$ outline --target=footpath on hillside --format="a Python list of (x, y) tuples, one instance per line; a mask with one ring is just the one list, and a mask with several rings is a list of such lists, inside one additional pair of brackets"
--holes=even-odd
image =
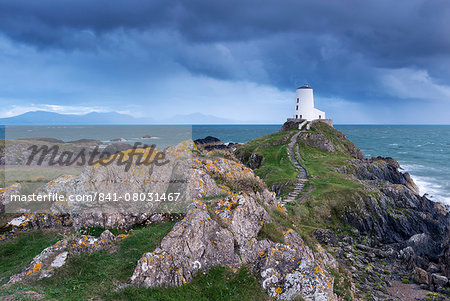
[(301, 193), (305, 185), (308, 180), (308, 175), (306, 169), (301, 165), (299, 161), (301, 157), (300, 156), (298, 145), (296, 142), (298, 137), (301, 133), (301, 131), (292, 136), (288, 145), (287, 151), (289, 159), (298, 171), (298, 175), (295, 183), (295, 187), (283, 201), (284, 204), (298, 200)]

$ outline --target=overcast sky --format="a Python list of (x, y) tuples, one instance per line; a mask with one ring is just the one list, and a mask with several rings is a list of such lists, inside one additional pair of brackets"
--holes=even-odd
[(40, 109), (64, 113), (79, 113), (95, 111), (116, 111), (140, 117), (165, 118), (178, 114), (202, 113), (252, 123), (281, 123), (293, 114), (296, 88), (306, 82), (314, 88), (316, 105), (337, 123), (450, 123), (450, 6), (447, 0), (377, 0), (365, 1), (233, 0), (220, 1), (120, 0), (38, 0), (0, 0), (0, 117), (12, 116), (28, 111)]

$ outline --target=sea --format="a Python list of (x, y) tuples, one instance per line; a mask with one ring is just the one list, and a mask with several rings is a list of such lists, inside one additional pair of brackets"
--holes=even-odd
[[(404, 172), (409, 172), (420, 190), (420, 194), (426, 194), (430, 199), (450, 205), (450, 125), (335, 125), (335, 128), (341, 131), (363, 151), (366, 157), (381, 156), (394, 158), (399, 162)], [(171, 142), (188, 138), (197, 139), (209, 136), (217, 137), (225, 143), (244, 143), (258, 137), (278, 132), (282, 124), (278, 125), (204, 125), (184, 126), (123, 125), (107, 126), (86, 126), (82, 125), (66, 126), (9, 126), (5, 128), (0, 128), (0, 138), (13, 139), (35, 137), (50, 137), (66, 141), (71, 141), (81, 139), (94, 139), (103, 141), (105, 145), (118, 141), (132, 144), (136, 142), (161, 144), (165, 137), (171, 137)]]

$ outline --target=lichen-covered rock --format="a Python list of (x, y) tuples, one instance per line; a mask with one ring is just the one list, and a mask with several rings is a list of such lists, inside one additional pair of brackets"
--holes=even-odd
[[(289, 230), (284, 233), (286, 244), (277, 244), (261, 252), (255, 268), (260, 276), (262, 287), (268, 291), (269, 295), (277, 299), (284, 300), (291, 300), (299, 296), (306, 300), (338, 300), (333, 291), (333, 277), (325, 271), (326, 266), (324, 261), (320, 259), (316, 259), (313, 252), (306, 246), (300, 236), (294, 230)], [(337, 265), (334, 259), (327, 264)], [(331, 255), (328, 259), (332, 258)]]
[(88, 235), (83, 235), (79, 237), (75, 237), (70, 243), (70, 247), (73, 251), (78, 253), (98, 251), (103, 249), (109, 245), (112, 242), (116, 240), (116, 238), (109, 230), (105, 230), (100, 236), (101, 237), (96, 237)]
[[(51, 181), (39, 189), (38, 194), (54, 194), (63, 195), (68, 198), (53, 204), (49, 211), (56, 215), (71, 215), (73, 222), (73, 226), (77, 229), (82, 227), (97, 226), (107, 228), (129, 228), (134, 225), (143, 223), (150, 219), (155, 214), (171, 212), (169, 208), (173, 208), (174, 202), (161, 202), (151, 201), (156, 195), (168, 197), (169, 191), (175, 191), (180, 193), (176, 207), (176, 213), (185, 213), (185, 202), (190, 201), (191, 190), (187, 187), (190, 183), (191, 175), (193, 171), (191, 158), (193, 145), (192, 141), (186, 141), (174, 147), (167, 148), (164, 153), (165, 164), (154, 164), (149, 167), (144, 164), (136, 164), (136, 157), (141, 156), (149, 161), (155, 160), (156, 152), (152, 149), (134, 149), (123, 151), (118, 155), (121, 161), (126, 162), (131, 159), (132, 151), (134, 155), (134, 160), (127, 170), (126, 165), (111, 164), (106, 166), (100, 162), (91, 166), (87, 166), (79, 176), (63, 176)], [(191, 179), (195, 180), (199, 178), (194, 175)], [(143, 196), (146, 201), (141, 201)], [(140, 202), (135, 201), (138, 197)], [(221, 190), (217, 188), (218, 194)]]
[(205, 205), (199, 201), (195, 201), (184, 219), (176, 224), (170, 233), (163, 239), (159, 248), (151, 253), (147, 253), (140, 259), (131, 279), (132, 284), (148, 287), (159, 286), (169, 286), (180, 285), (190, 281), (195, 274), (200, 270), (207, 271), (211, 266), (222, 265), (232, 266), (240, 263), (239, 257), (234, 251), (234, 242), (232, 233), (228, 230), (220, 226), (216, 221), (212, 219)]
[(12, 284), (23, 281), (28, 280), (38, 280), (52, 276), (56, 269), (64, 265), (68, 254), (67, 248), (68, 240), (61, 240), (53, 245), (43, 250), (40, 254), (35, 257), (30, 264), (21, 271), (21, 273), (12, 276), (7, 284)]
[(160, 216), (156, 213), (135, 213), (137, 214), (129, 213), (123, 213), (91, 212), (83, 212), (77, 213), (70, 214), (73, 222), (73, 227), (76, 229), (87, 227), (114, 228), (121, 229), (130, 229), (133, 225), (142, 224), (148, 221), (148, 220), (152, 220), (153, 216)]
[[(204, 169), (200, 168), (194, 168), (192, 172), (190, 181), (188, 187), (188, 194), (194, 199), (199, 199), (208, 196), (212, 196), (225, 194), (229, 192), (229, 188), (223, 185), (219, 186), (213, 179)], [(197, 164), (195, 165), (196, 161), (194, 161), (195, 166), (202, 166)]]
[(236, 162), (235, 161), (222, 158), (212, 160), (210, 159), (194, 159), (193, 164), (193, 168), (205, 171), (209, 175), (215, 180), (219, 180), (229, 187), (235, 189), (233, 190), (248, 193), (262, 192), (266, 186), (262, 180), (259, 177), (255, 176), (252, 170), (244, 165)]
[(4, 212), (7, 204), (10, 203), (10, 196), (13, 195), (20, 195), (20, 184), (16, 183), (17, 184), (14, 184), (5, 188), (0, 188), (0, 214)]
[(8, 285), (23, 281), (31, 280), (32, 281), (41, 279), (51, 277), (58, 268), (62, 267), (66, 262), (66, 260), (72, 253), (93, 252), (101, 250), (108, 246), (113, 242), (126, 238), (129, 235), (123, 234), (115, 236), (108, 230), (105, 230), (98, 238), (93, 236), (83, 235), (80, 237), (76, 237), (69, 241), (65, 239), (59, 241), (53, 245), (45, 249), (33, 259), (31, 263), (18, 274), (11, 276)]
[(56, 228), (60, 227), (71, 226), (72, 222), (71, 218), (67, 215), (56, 215), (52, 213), (25, 213), (8, 222), (14, 229), (23, 230), (27, 230), (43, 228)]
[[(316, 255), (305, 245), (299, 235), (293, 230), (287, 231), (285, 235), (285, 244), (276, 244), (268, 240), (256, 240), (257, 235), (266, 221), (270, 221), (270, 217), (261, 205), (251, 195), (235, 195), (207, 204), (198, 201), (194, 202), (185, 219), (177, 223), (169, 234), (163, 239), (159, 248), (152, 252), (146, 253), (139, 261), (130, 280), (131, 284), (148, 287), (161, 286), (173, 286), (185, 284), (200, 270), (207, 271), (213, 266), (223, 266), (236, 267), (243, 264), (249, 264), (255, 268), (263, 286), (272, 296), (281, 299), (292, 299), (299, 296), (306, 298), (334, 298), (332, 291), (333, 278), (323, 271), (328, 264), (336, 268), (337, 262), (323, 250)], [(268, 271), (273, 271), (279, 276), (276, 281)], [(283, 287), (281, 294), (278, 286)], [(298, 258), (297, 262), (292, 258)]]

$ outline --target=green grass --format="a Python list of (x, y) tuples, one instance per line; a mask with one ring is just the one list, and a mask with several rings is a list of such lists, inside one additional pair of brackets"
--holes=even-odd
[(250, 156), (254, 153), (263, 156), (263, 159), (260, 167), (255, 170), (255, 174), (261, 178), (270, 187), (276, 184), (284, 184), (287, 182), (296, 180), (297, 172), (292, 163), (291, 163), (287, 154), (287, 145), (293, 133), (293, 131), (277, 133), (255, 139), (247, 143), (236, 151), (236, 156), (241, 160), (248, 163)]
[[(149, 289), (137, 287), (130, 287), (116, 291), (115, 288), (129, 279), (140, 257), (146, 252), (154, 250), (161, 240), (173, 227), (174, 222), (167, 222), (137, 229), (130, 231), (131, 235), (108, 249), (102, 251), (70, 256), (65, 266), (56, 272), (51, 278), (29, 283), (17, 284), (7, 289), (0, 290), (0, 296), (14, 294), (22, 299), (26, 291), (35, 291), (43, 295), (45, 299), (54, 300), (215, 300), (260, 300), (269, 299), (251, 272), (245, 267), (235, 272), (228, 268), (220, 267), (214, 267), (207, 274), (200, 273), (188, 284), (182, 287), (158, 288)], [(27, 233), (7, 243), (2, 243), (0, 264), (2, 277), (8, 276), (19, 271), (30, 262), (32, 258), (57, 240), (56, 234), (46, 234), (41, 231), (36, 231), (31, 233)]]
[(46, 231), (38, 230), (33, 232), (21, 233), (16, 238), (0, 242), (0, 278), (4, 278), (4, 280), (0, 282), (0, 284), (6, 283), (10, 276), (20, 272), (23, 268), (29, 264), (33, 258), (41, 252), (45, 248), (50, 246), (60, 239), (62, 238), (55, 231)]
[[(162, 238), (168, 233), (173, 226), (174, 222), (168, 222), (137, 229), (132, 231), (130, 236), (108, 250), (71, 256), (64, 267), (56, 272), (55, 275), (50, 278), (35, 282), (26, 284), (25, 287), (30, 290), (34, 290), (44, 295), (47, 299), (70, 300), (85, 300), (109, 295), (119, 283), (126, 282), (131, 275), (136, 265), (139, 258), (146, 252), (152, 251), (159, 243)], [(31, 238), (39, 234), (29, 233), (32, 237), (26, 237), (23, 234), (23, 244), (16, 244), (10, 248), (8, 259), (17, 261), (17, 254), (23, 247), (28, 250), (30, 246), (36, 244), (35, 240)], [(42, 239), (40, 245), (27, 252), (28, 257), (15, 265), (23, 267), (30, 262), (31, 258), (39, 253), (46, 247), (50, 246), (55, 240), (51, 241)], [(18, 290), (25, 289), (24, 284), (11, 287)], [(10, 266), (7, 270), (12, 270)]]
[[(297, 141), (303, 166), (307, 169), (309, 176), (308, 186), (305, 185), (303, 193), (307, 192), (311, 184), (313, 190), (304, 200), (285, 205), (289, 216), (274, 216), (281, 213), (274, 210), (269, 210), (274, 222), (280, 224), (283, 230), (289, 227), (293, 227), (301, 234), (305, 241), (310, 239), (309, 235), (315, 228), (332, 228), (339, 227), (343, 229), (348, 226), (343, 224), (342, 214), (348, 206), (354, 208), (357, 203), (368, 194), (363, 185), (358, 181), (335, 170), (348, 165), (348, 161), (353, 159), (352, 155), (356, 154), (357, 150), (354, 144), (346, 139), (343, 134), (323, 123), (318, 122), (312, 125), (310, 131), (324, 136), (332, 142), (335, 148), (335, 153), (311, 146), (301, 139)], [(286, 148), (291, 137), (296, 131), (277, 133), (250, 141), (237, 151), (237, 157), (244, 161), (248, 159), (253, 152), (264, 156), (261, 167), (254, 172), (261, 177), (269, 187), (275, 183), (282, 183), (296, 178), (297, 174), (288, 158)], [(271, 229), (265, 229), (259, 234), (263, 237), (277, 236), (276, 225), (270, 225)]]
[(258, 240), (267, 239), (268, 239), (275, 242), (284, 243), (283, 228), (283, 226), (275, 222), (267, 222), (266, 224), (265, 222), (262, 228), (258, 234)]
[(213, 267), (206, 274), (202, 273), (197, 274), (191, 282), (181, 287), (159, 288), (148, 289), (135, 287), (128, 287), (121, 291), (113, 293), (106, 297), (105, 300), (238, 300), (271, 300), (260, 286), (256, 278), (248, 269), (244, 267), (235, 272), (228, 268), (222, 267)]
[(301, 202), (287, 207), (291, 217), (299, 223), (305, 226), (314, 227), (344, 226), (342, 223), (342, 214), (346, 207), (352, 206), (368, 193), (362, 184), (346, 175), (336, 171), (336, 169), (347, 165), (352, 158), (351, 154), (354, 147), (353, 143), (343, 138), (340, 133), (324, 124), (316, 123), (311, 127), (311, 131), (322, 134), (332, 141), (336, 150), (335, 152), (329, 152), (309, 145), (303, 141), (299, 141), (300, 154), (304, 165), (310, 176), (310, 182), (314, 189), (306, 199)]

